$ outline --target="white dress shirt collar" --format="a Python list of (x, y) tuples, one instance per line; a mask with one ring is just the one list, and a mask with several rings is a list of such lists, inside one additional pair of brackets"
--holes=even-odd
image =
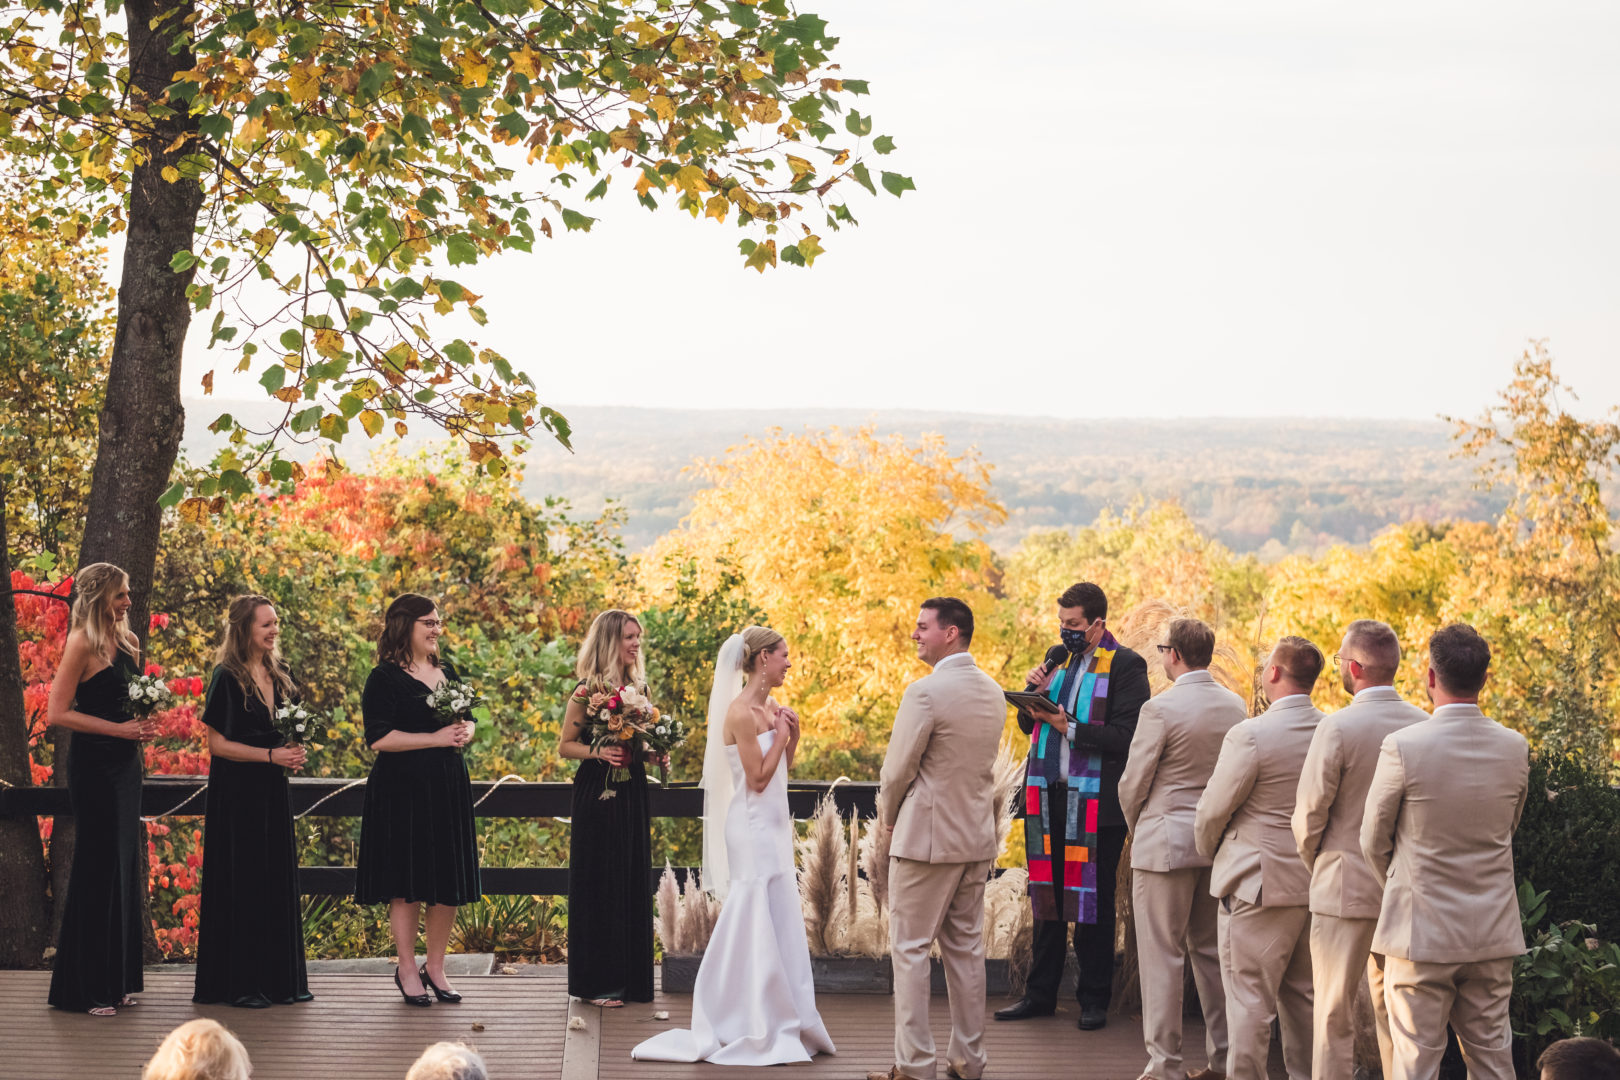
[(1195, 682), (1213, 682), (1213, 677), (1207, 669), (1197, 669), (1185, 672), (1174, 680), (1173, 685)]
[(938, 670), (942, 667), (954, 661), (963, 661), (970, 665), (977, 666), (970, 652), (961, 652), (948, 655), (934, 664), (934, 670)]
[(1352, 701), (1361, 701), (1365, 699), (1375, 699), (1394, 700), (1399, 698), (1399, 694), (1392, 685), (1377, 685), (1364, 688), (1353, 696)]

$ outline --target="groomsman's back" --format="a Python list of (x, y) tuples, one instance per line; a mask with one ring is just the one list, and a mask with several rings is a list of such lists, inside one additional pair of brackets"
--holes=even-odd
[(1437, 706), (1431, 719), (1386, 737), (1368, 797), (1361, 835), (1362, 852), (1375, 875), (1385, 877), (1385, 889), (1372, 949), (1385, 955), (1385, 988), (1390, 1017), (1394, 1079), (1436, 1076), (1448, 1024), (1456, 1032), (1474, 1080), (1508, 1080), (1514, 1075), (1509, 1011), (1513, 957), (1525, 951), (1513, 874), (1512, 842), (1528, 790), (1527, 740), (1486, 717), (1476, 703), (1489, 667), (1490, 648), (1472, 628), (1453, 624), (1430, 638), (1429, 689)]

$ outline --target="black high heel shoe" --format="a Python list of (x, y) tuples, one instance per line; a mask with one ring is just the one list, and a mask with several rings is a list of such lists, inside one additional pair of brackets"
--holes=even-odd
[(395, 969), (394, 980), (403, 997), (405, 1003), (412, 1006), (427, 1007), (433, 1005), (433, 998), (428, 994), (410, 995), (404, 991), (399, 971)]
[(428, 974), (425, 966), (418, 970), (423, 983), (441, 1003), (460, 1003), (463, 996), (458, 992), (442, 989), (433, 982)]

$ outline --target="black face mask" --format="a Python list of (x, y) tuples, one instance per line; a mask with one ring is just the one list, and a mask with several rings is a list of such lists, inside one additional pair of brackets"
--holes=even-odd
[(1065, 647), (1073, 654), (1080, 654), (1090, 647), (1086, 632), (1063, 627), (1060, 631), (1061, 639)]

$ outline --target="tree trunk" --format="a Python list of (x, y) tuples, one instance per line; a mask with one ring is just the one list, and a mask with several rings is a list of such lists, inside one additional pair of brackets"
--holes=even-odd
[[(6, 883), (5, 902), (0, 904), (0, 968), (34, 967), (42, 964), (49, 926), (44, 855), (36, 820), (31, 817), (0, 817), (0, 880)], [(32, 786), (28, 739), (29, 735), (16, 622), (16, 610), (12, 594), (6, 518), (4, 502), (10, 491), (0, 482), (0, 591), (0, 628), (0, 784), (18, 788)]]
[[(157, 501), (169, 482), (183, 430), (180, 384), (182, 350), (192, 311), (186, 293), (193, 273), (170, 270), (172, 256), (190, 249), (204, 193), (195, 180), (166, 181), (160, 173), (192, 149), (168, 150), (198, 123), (181, 108), (172, 118), (156, 121), (151, 135), (142, 143), (148, 158), (131, 171), (127, 239), (118, 294), (117, 320), (79, 565), (110, 561), (127, 571), (131, 588), (130, 624), (144, 644), (149, 624), (151, 591), (160, 535), (161, 513)], [(126, 5), (132, 81), (137, 98), (160, 103), (179, 73), (196, 66), (188, 38), (175, 47), (175, 34), (189, 34), (195, 7), (192, 0), (132, 0)], [(148, 954), (157, 949), (148, 929)]]

